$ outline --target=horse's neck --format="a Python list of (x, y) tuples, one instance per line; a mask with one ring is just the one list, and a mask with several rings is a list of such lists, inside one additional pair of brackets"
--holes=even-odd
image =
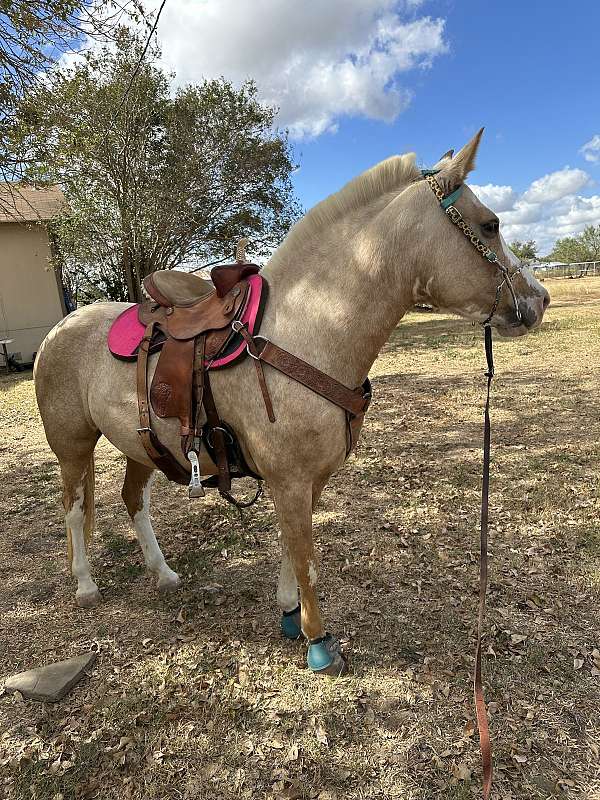
[(356, 386), (362, 383), (383, 345), (402, 316), (412, 304), (409, 275), (398, 281), (398, 272), (389, 268), (382, 248), (373, 246), (368, 235), (344, 238), (330, 231), (311, 246), (283, 249), (263, 271), (271, 288), (267, 312), (261, 332), (278, 344), (349, 386)]

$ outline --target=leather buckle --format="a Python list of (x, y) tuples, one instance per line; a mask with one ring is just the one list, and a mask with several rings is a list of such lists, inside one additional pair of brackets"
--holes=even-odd
[(455, 206), (451, 205), (446, 208), (446, 214), (450, 217), (451, 221), (455, 224), (462, 220), (462, 215)]
[(229, 431), (223, 427), (219, 426), (215, 426), (209, 430), (206, 437), (208, 443), (210, 447), (214, 447), (212, 435), (216, 430), (220, 431), (227, 437), (229, 445), (233, 445), (234, 443), (233, 437)]
[(264, 343), (260, 351), (258, 356), (252, 353), (249, 348), (249, 344), (246, 345), (246, 349), (249, 356), (255, 360), (260, 361), (260, 354), (266, 345), (270, 340), (266, 337), (258, 335), (253, 337), (253, 342), (255, 343), (259, 340), (263, 341)]

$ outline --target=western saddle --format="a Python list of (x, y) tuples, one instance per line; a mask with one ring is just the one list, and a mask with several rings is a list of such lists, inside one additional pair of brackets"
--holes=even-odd
[[(252, 355), (268, 418), (272, 423), (276, 421), (263, 369), (265, 363), (301, 383), (345, 410), (348, 436), (347, 453), (354, 447), (370, 400), (371, 391), (368, 379), (358, 389), (351, 389), (252, 331), (242, 320), (250, 289), (250, 279), (259, 272), (259, 267), (240, 259), (234, 264), (214, 267), (211, 273), (212, 284), (192, 274), (178, 271), (159, 271), (147, 276), (142, 283), (147, 299), (138, 307), (138, 318), (145, 331), (137, 350), (137, 389), (140, 438), (150, 459), (170, 480), (189, 485), (189, 497), (204, 496), (204, 487), (217, 487), (222, 496), (239, 507), (251, 504), (260, 496), (260, 478), (246, 463), (233, 430), (219, 418), (209, 380), (209, 372), (214, 362), (235, 340), (246, 346), (240, 353)], [(160, 441), (151, 426), (150, 405), (159, 418), (179, 418), (182, 450), (191, 467), (185, 468)], [(231, 478), (251, 476), (259, 480), (259, 489), (251, 503), (241, 503), (231, 496)], [(217, 475), (201, 480), (198, 456), (203, 443), (217, 468)], [(148, 389), (148, 355), (159, 350), (160, 354), (150, 389)]]

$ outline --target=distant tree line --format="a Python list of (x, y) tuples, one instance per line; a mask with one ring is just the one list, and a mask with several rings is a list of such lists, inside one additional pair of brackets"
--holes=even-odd
[(551, 253), (543, 257), (539, 256), (537, 243), (532, 240), (525, 242), (513, 241), (510, 246), (511, 250), (522, 260), (530, 261), (570, 263), (577, 262), (600, 261), (600, 226), (589, 225), (580, 234), (570, 237), (561, 238), (557, 240)]

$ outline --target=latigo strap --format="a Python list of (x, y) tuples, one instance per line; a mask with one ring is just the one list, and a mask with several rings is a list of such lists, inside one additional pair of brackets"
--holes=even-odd
[(187, 485), (189, 478), (188, 472), (177, 460), (174, 456), (158, 439), (152, 430), (150, 416), (147, 368), (149, 351), (154, 332), (155, 323), (151, 322), (147, 327), (139, 348), (137, 362), (137, 395), (140, 426), (137, 430), (145, 450), (151, 461), (166, 475), (169, 480), (182, 484)]

